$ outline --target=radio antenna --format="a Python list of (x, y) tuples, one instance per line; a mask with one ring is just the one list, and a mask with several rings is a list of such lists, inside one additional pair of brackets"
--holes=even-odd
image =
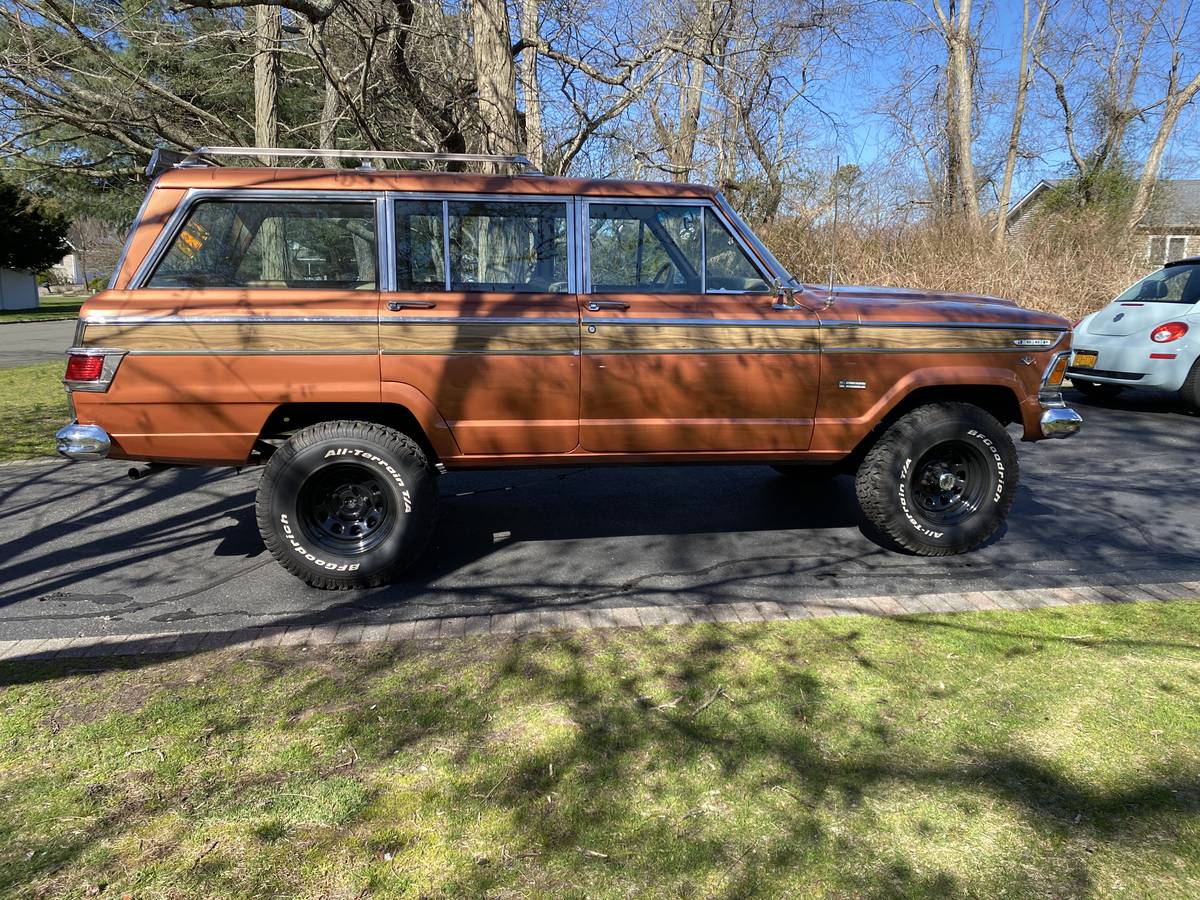
[(838, 214), (838, 178), (840, 171), (840, 154), (835, 160), (835, 168), (832, 179), (833, 197), (833, 215), (830, 248), (830, 263), (828, 289), (826, 302), (827, 306), (833, 304), (834, 294), (834, 286), (836, 259)]

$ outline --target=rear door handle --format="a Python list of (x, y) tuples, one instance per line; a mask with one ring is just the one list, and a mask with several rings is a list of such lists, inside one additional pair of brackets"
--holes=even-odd
[(585, 307), (590, 311), (598, 311), (602, 309), (630, 309), (630, 304), (623, 301), (613, 300), (589, 300)]
[(391, 300), (386, 302), (388, 310), (393, 311), (398, 311), (409, 308), (418, 309), (431, 309), (437, 306), (436, 301), (418, 300), (409, 301)]

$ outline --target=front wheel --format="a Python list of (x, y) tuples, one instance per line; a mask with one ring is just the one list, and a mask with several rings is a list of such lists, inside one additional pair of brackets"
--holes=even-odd
[(1003, 426), (986, 411), (966, 403), (943, 403), (919, 407), (894, 422), (864, 457), (856, 477), (856, 494), (866, 519), (897, 546), (919, 555), (942, 556), (970, 551), (983, 545), (1002, 524), (1014, 500), (1019, 474), (1015, 447)]
[(420, 446), (405, 434), (377, 424), (355, 421), (330, 421), (301, 429), (270, 457), (263, 472), (256, 499), (258, 525), (266, 547), (283, 567), (313, 587), (332, 589), (369, 588), (388, 582), (414, 561), (427, 544), (434, 524), (437, 500), (436, 475)]

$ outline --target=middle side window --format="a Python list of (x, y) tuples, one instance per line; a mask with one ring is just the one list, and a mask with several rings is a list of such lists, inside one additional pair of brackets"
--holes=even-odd
[(448, 201), (447, 211), (451, 290), (567, 293), (568, 287), (567, 204), (559, 202), (509, 202), (493, 200)]

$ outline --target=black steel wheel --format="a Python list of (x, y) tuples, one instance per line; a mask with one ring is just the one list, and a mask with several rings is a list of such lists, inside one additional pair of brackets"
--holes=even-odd
[(991, 483), (988, 462), (979, 447), (956, 439), (934, 446), (921, 457), (913, 468), (910, 484), (913, 498), (926, 520), (942, 526), (950, 526), (962, 522), (977, 511), (985, 498), (985, 493)]
[(940, 556), (966, 552), (984, 544), (1002, 524), (1014, 500), (1019, 474), (1015, 448), (1004, 426), (984, 409), (966, 403), (948, 402), (919, 407), (898, 418), (865, 454), (856, 476), (856, 493), (866, 520), (890, 545), (921, 555)]
[(436, 473), (421, 447), (411, 437), (379, 424), (354, 421), (330, 421), (301, 429), (270, 457), (265, 467), (256, 500), (258, 525), (268, 550), (283, 567), (315, 588), (336, 589), (377, 586), (394, 578), (420, 555), (432, 534), (437, 504)]
[(386, 484), (377, 472), (363, 466), (343, 463), (319, 471), (305, 481), (300, 490), (297, 501), (301, 531), (312, 544), (332, 553), (351, 555), (367, 553), (388, 536), (395, 519)]

